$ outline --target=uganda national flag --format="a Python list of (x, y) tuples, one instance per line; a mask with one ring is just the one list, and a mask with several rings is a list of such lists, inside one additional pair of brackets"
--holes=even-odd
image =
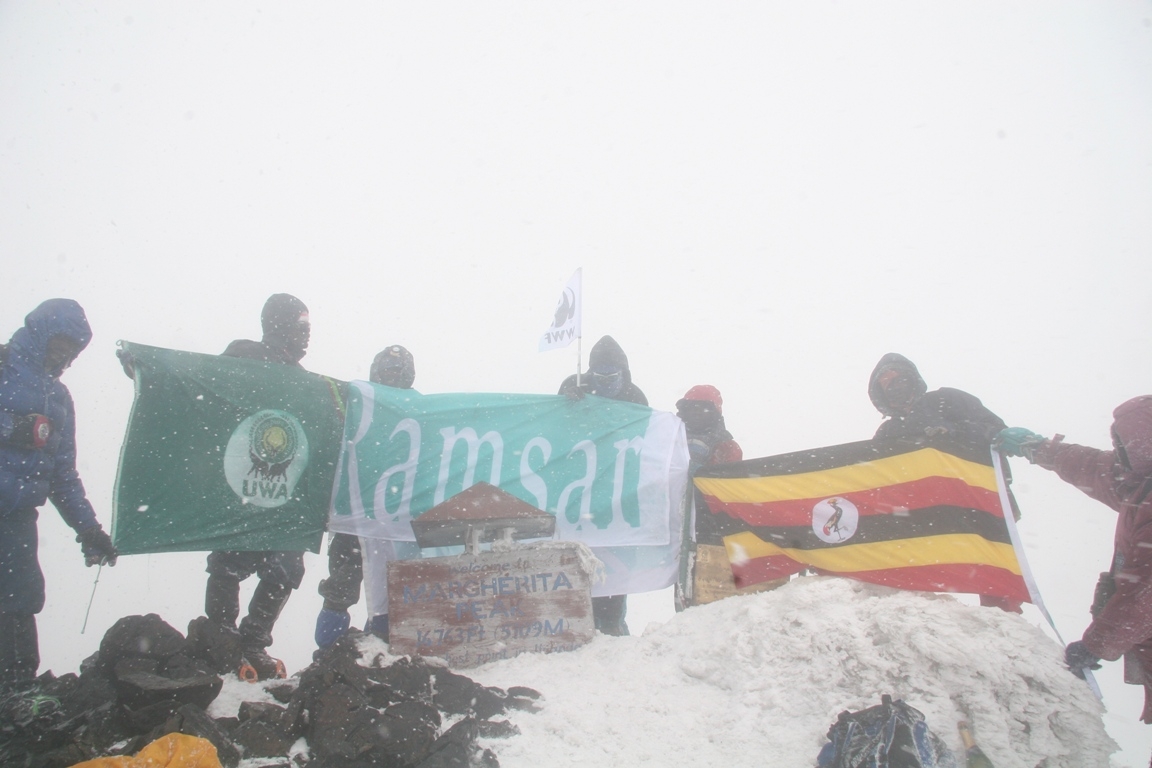
[(725, 545), (738, 588), (787, 576), (806, 568), (902, 589), (972, 593), (1025, 602), (1031, 601), (1002, 508), (998, 477), (988, 448), (960, 444), (937, 437), (930, 442), (866, 441), (704, 468), (693, 478), (710, 511), (698, 510), (696, 527), (699, 544)]

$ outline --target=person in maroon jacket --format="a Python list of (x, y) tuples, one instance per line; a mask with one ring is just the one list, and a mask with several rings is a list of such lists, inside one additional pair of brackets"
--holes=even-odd
[(1115, 409), (1112, 428), (1113, 450), (1107, 451), (1062, 442), (1061, 434), (1050, 440), (1022, 428), (1005, 428), (993, 442), (1003, 454), (1026, 457), (1032, 463), (1056, 472), (1061, 478), (1119, 513), (1114, 540), (1114, 554), (1110, 572), (1101, 575), (1092, 609), (1093, 619), (1080, 640), (1067, 645), (1066, 661), (1072, 672), (1083, 678), (1083, 669), (1098, 669), (1100, 659), (1112, 661), (1125, 657), (1125, 682), (1145, 685), (1145, 703), (1141, 720), (1152, 724), (1152, 394), (1126, 401)]

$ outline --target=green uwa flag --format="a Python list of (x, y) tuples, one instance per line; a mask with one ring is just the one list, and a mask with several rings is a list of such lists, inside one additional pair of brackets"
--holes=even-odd
[(255, 551), (320, 550), (342, 434), (345, 384), (291, 366), (123, 343), (135, 362), (135, 396), (120, 460), (114, 500), (113, 541), (121, 553), (230, 550)]

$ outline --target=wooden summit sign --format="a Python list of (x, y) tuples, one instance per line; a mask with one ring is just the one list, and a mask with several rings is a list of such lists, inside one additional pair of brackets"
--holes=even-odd
[(479, 483), (423, 514), (412, 523), (420, 547), (466, 544), (467, 552), (458, 556), (398, 561), (388, 563), (389, 640), (392, 653), (443, 657), (452, 667), (468, 667), (529, 652), (549, 653), (572, 650), (589, 641), (594, 633), (590, 596), (591, 578), (579, 544), (555, 542), (488, 552), (478, 552), (478, 542), (551, 536), (556, 522), (552, 516), (488, 484)]

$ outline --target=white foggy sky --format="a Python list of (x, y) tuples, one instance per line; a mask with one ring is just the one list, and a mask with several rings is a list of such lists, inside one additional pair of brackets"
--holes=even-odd
[[(259, 309), (270, 292), (294, 292), (310, 306), (314, 333), (306, 368), (345, 379), (364, 377), (373, 354), (388, 343), (404, 343), (417, 357), (417, 388), (426, 391), (552, 392), (575, 365), (575, 350), (538, 354), (535, 345), (571, 272), (584, 267), (585, 351), (606, 332), (629, 354), (635, 380), (657, 408), (669, 409), (691, 384), (710, 382), (722, 390), (729, 427), (751, 457), (867, 438), (880, 422), (866, 395), (867, 376), (882, 353), (896, 350), (916, 361), (929, 384), (969, 390), (1010, 423), (1106, 448), (1112, 407), (1152, 388), (1152, 302), (1152, 2), (914, 2), (260, 3), (24, 2), (0, 3), (0, 337), (7, 338), (39, 300), (66, 295), (83, 303), (96, 334), (92, 345), (65, 377), (77, 403), (82, 475), (105, 526), (132, 389), (112, 355), (116, 339), (212, 353), (239, 337), (259, 337)], [(1029, 555), (1061, 630), (1071, 639), (1083, 629), (1096, 573), (1107, 566), (1114, 515), (1042, 470), (1015, 468)], [(125, 610), (155, 610), (180, 628), (202, 608), (202, 555), (132, 558), (103, 576), (88, 633), (100, 633)], [(50, 598), (41, 622), (44, 668), (70, 669), (92, 649), (75, 635), (92, 584), (75, 545), (50, 509), (40, 525)], [(309, 577), (280, 622), (298, 622), (309, 645), (322, 560), (309, 558)], [(1126, 688), (1125, 719), (1139, 714)]]

